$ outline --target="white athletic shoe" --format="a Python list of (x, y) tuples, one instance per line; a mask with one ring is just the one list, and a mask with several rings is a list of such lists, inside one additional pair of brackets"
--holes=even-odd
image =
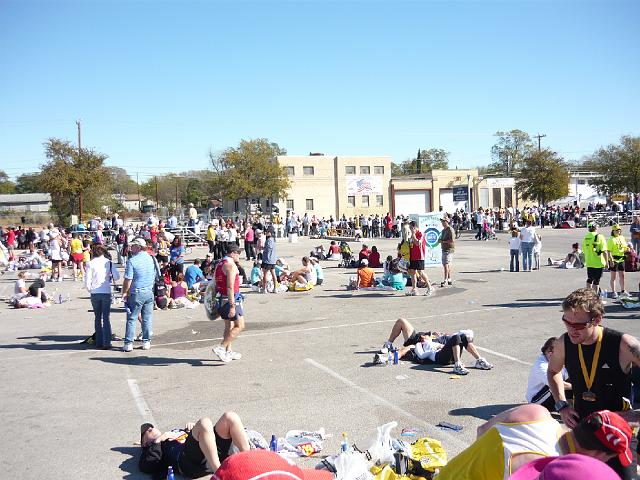
[(122, 346), (122, 351), (125, 352), (131, 352), (133, 349), (133, 344), (131, 343), (125, 343), (123, 347)]
[(227, 352), (228, 357), (229, 356), (231, 360), (238, 360), (242, 358), (242, 354), (241, 353), (230, 350), (228, 351)]
[(145, 350), (150, 350), (151, 346), (151, 345), (150, 341), (143, 341), (142, 349)]
[(476, 360), (476, 362), (473, 368), (484, 370), (489, 370), (493, 368), (493, 365), (488, 362), (483, 358), (480, 358)]
[(231, 361), (233, 359), (231, 359), (223, 345), (218, 345), (214, 347), (213, 346), (212, 350), (215, 355), (223, 362), (227, 363)]

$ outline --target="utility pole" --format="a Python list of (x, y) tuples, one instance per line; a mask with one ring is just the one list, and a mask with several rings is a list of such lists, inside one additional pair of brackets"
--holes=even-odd
[(155, 184), (155, 200), (156, 206), (155, 204), (156, 210), (159, 208), (158, 195), (158, 185), (157, 176), (154, 176)]
[(533, 137), (538, 139), (538, 151), (541, 151), (541, 138), (547, 137), (546, 136), (546, 134), (542, 134), (541, 136), (538, 132), (538, 135)]
[(178, 180), (176, 177), (176, 186), (175, 201), (175, 205), (176, 212), (178, 209)]
[(140, 212), (142, 208), (141, 205), (140, 191), (139, 178), (139, 174), (140, 173), (136, 172), (136, 173), (137, 193), (139, 206), (139, 210)]
[[(81, 155), (81, 122), (79, 118), (78, 120), (76, 120), (77, 129), (78, 143), (78, 155)], [(79, 193), (79, 223), (82, 223), (83, 211), (83, 193), (82, 189)]]

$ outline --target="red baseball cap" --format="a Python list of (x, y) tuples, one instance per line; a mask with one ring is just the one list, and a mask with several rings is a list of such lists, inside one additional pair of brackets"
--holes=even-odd
[(606, 447), (611, 451), (616, 453), (623, 467), (629, 466), (632, 462), (633, 458), (630, 445), (633, 434), (632, 430), (628, 423), (619, 415), (608, 410), (602, 410), (591, 414), (587, 417), (587, 421), (594, 416), (598, 416), (603, 424), (593, 432), (597, 439)]
[(509, 480), (581, 480), (585, 479), (612, 480), (619, 480), (617, 473), (607, 465), (599, 460), (580, 454), (570, 454), (558, 457), (547, 457), (532, 461), (521, 467), (513, 474), (509, 478)]
[(317, 480), (330, 480), (334, 478), (333, 474), (325, 470), (301, 469), (278, 454), (267, 450), (255, 449), (234, 454), (225, 459), (216, 472), (212, 475), (211, 480)]

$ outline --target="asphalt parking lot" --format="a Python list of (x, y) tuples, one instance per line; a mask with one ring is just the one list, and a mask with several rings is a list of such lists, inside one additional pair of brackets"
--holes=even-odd
[[(322, 454), (338, 453), (341, 432), (347, 432), (350, 442), (364, 448), (378, 425), (396, 420), (400, 428), (416, 428), (441, 441), (451, 457), (475, 439), (475, 429), (494, 414), (523, 402), (529, 368), (547, 337), (563, 333), (560, 304), (564, 296), (585, 284), (585, 270), (562, 270), (545, 266), (547, 257), (561, 259), (586, 230), (542, 230), (542, 270), (509, 274), (507, 236), (501, 233), (496, 241), (478, 242), (467, 232), (456, 244), (453, 287), (439, 288), (434, 297), (407, 297), (401, 293), (345, 290), (348, 277), (356, 271), (337, 268), (335, 262), (324, 262), (325, 284), (309, 292), (262, 295), (248, 291), (245, 306), (247, 328), (233, 345), (244, 357), (227, 365), (219, 362), (210, 349), (220, 341), (224, 323), (207, 321), (203, 308), (154, 312), (152, 350), (101, 351), (79, 343), (93, 331), (93, 318), (88, 295), (78, 283), (64, 282), (60, 288), (69, 288), (73, 301), (42, 310), (16, 310), (0, 305), (0, 368), (3, 387), (0, 408), (6, 440), (0, 462), (5, 478), (147, 479), (137, 471), (136, 444), (140, 422), (151, 420), (164, 430), (206, 415), (215, 419), (226, 410), (236, 410), (247, 426), (268, 436), (283, 435), (287, 430), (324, 428), (334, 436), (327, 439)], [(402, 315), (419, 328), (449, 331), (466, 328), (475, 330), (475, 343), (495, 368), (490, 371), (473, 370), (465, 377), (452, 379), (450, 367), (426, 365), (371, 366), (372, 357), (386, 339), (394, 320)], [(626, 310), (608, 301), (605, 325), (640, 337), (639, 310)], [(304, 238), (294, 245), (278, 239), (277, 252), (295, 268), (314, 245), (330, 242)], [(364, 242), (378, 247), (383, 257), (395, 253), (396, 240), (378, 239)], [(14, 272), (0, 278), (0, 297), (8, 297), (13, 290)], [(125, 316), (121, 307), (112, 312), (113, 331), (122, 336)], [(460, 432), (444, 431), (434, 426), (442, 420), (464, 426)], [(628, 290), (637, 291), (640, 273), (627, 274)], [(438, 285), (443, 276), (440, 266), (426, 271)], [(316, 459), (300, 459), (300, 463), (315, 465)], [(192, 257), (204, 255), (205, 249), (195, 249)], [(472, 365), (468, 353), (462, 358)]]

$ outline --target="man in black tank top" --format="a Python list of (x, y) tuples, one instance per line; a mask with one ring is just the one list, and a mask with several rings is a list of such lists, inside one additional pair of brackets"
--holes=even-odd
[[(550, 389), (555, 400), (555, 406), (565, 424), (570, 428), (574, 428), (580, 420), (595, 411), (606, 409), (620, 413), (628, 421), (638, 421), (634, 412), (630, 411), (630, 401), (631, 387), (630, 372), (633, 365), (640, 366), (640, 342), (632, 336), (601, 326), (604, 310), (602, 303), (596, 291), (587, 287), (572, 292), (563, 302), (563, 321), (567, 331), (556, 341), (547, 372)], [(563, 367), (567, 369), (573, 390), (573, 406), (566, 401), (561, 371)], [(614, 462), (609, 464), (624, 479), (636, 478), (634, 465), (624, 468)]]

